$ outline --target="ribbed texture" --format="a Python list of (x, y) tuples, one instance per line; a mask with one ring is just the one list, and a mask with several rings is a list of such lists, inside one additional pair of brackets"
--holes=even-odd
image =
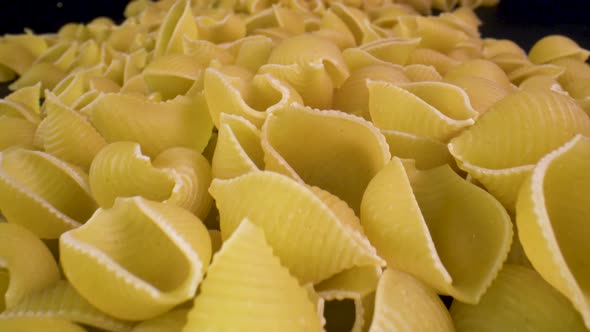
[(202, 331), (299, 331), (303, 332), (322, 331), (321, 322), (306, 291), (273, 254), (273, 250), (266, 242), (263, 230), (246, 219), (240, 225), (215, 256), (189, 315), (187, 324), (183, 332)]
[(198, 35), (197, 25), (194, 19), (194, 15), (191, 9), (191, 5), (190, 1), (182, 0), (184, 1), (179, 1), (171, 7), (161, 25), (156, 38), (157, 41), (155, 47), (155, 56), (170, 54), (182, 53), (183, 49), (183, 40), (185, 37), (193, 39), (197, 39)]
[(447, 145), (438, 141), (425, 137), (392, 130), (382, 130), (381, 132), (386, 139), (392, 155), (404, 159), (414, 159), (416, 163), (417, 168), (422, 169), (427, 169), (447, 164), (454, 165), (454, 160), (448, 150)]

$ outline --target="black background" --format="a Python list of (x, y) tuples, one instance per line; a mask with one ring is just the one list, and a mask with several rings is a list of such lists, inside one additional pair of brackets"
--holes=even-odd
[[(500, 5), (494, 8), (483, 8), (476, 10), (485, 23), (481, 28), (483, 37), (507, 38), (516, 41), (527, 51), (536, 40), (550, 34), (564, 34), (574, 39), (583, 47), (590, 49), (590, 1), (586, 0), (501, 0)], [(33, 0), (0, 0), (0, 35), (7, 33), (21, 33), (26, 26), (37, 33), (50, 32), (55, 32), (64, 24), (70, 22), (87, 22), (98, 16), (107, 16), (119, 21), (123, 19), (122, 13), (128, 1), (122, 0)]]

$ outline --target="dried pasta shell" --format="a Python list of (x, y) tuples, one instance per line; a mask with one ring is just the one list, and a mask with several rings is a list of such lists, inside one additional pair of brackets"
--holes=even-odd
[(105, 140), (83, 116), (69, 107), (62, 104), (52, 93), (46, 93), (45, 108), (46, 116), (37, 129), (37, 134), (43, 143), (43, 147), (45, 151), (67, 162), (81, 167), (86, 170), (88, 170), (92, 161), (96, 155), (106, 144)]
[(36, 84), (28, 87), (25, 87), (13, 92), (0, 101), (0, 114), (3, 113), (4, 103), (8, 103), (18, 110), (16, 116), (20, 116), (28, 120), (33, 123), (40, 123), (40, 107), (41, 83)]
[[(211, 193), (215, 200), (220, 213), (222, 236), (227, 239), (243, 218), (247, 217), (264, 229), (267, 240), (283, 263), (302, 283), (322, 281), (337, 273), (355, 266), (374, 265), (381, 265), (382, 261), (375, 253), (371, 245), (358, 231), (343, 223), (329, 206), (322, 201), (306, 186), (285, 176), (272, 172), (253, 172), (228, 180), (214, 179), (210, 188)], [(266, 209), (270, 205), (273, 209)], [(332, 254), (338, 252), (337, 257)], [(286, 239), (298, 239), (293, 241)]]
[[(386, 141), (377, 128), (361, 118), (341, 112), (313, 110), (296, 104), (270, 113), (262, 130), (262, 146), (265, 153), (266, 169), (282, 173), (302, 182), (322, 188), (346, 201), (348, 205), (358, 212), (363, 193), (370, 180), (387, 162), (391, 158)], [(300, 147), (300, 142), (307, 142), (307, 146), (312, 147), (303, 151)]]
[(6, 116), (0, 116), (0, 151), (4, 150), (11, 147), (18, 147), (30, 149), (34, 147), (34, 138), (37, 127), (35, 124), (21, 118)]
[(320, 295), (326, 299), (330, 297), (330, 293), (336, 294), (351, 293), (358, 294), (361, 298), (372, 293), (377, 289), (377, 285), (382, 275), (381, 267), (372, 265), (367, 266), (361, 266), (352, 268), (341, 272), (328, 279), (321, 282), (314, 286), (314, 288)]
[(370, 42), (362, 44), (359, 49), (364, 50), (374, 57), (389, 63), (403, 65), (411, 63), (412, 55), (420, 42), (420, 38), (413, 38), (392, 37), (388, 38), (383, 38)]
[(439, 82), (428, 82), (412, 83), (401, 85), (394, 85), (386, 82), (372, 81), (367, 83), (369, 91), (369, 109), (372, 120), (377, 127), (383, 130), (394, 130), (425, 137), (444, 142), (450, 139), (463, 129), (473, 124), (477, 113), (471, 106), (468, 97), (464, 91), (451, 84)]
[(487, 38), (483, 40), (484, 46), (483, 54), (485, 58), (489, 59), (501, 55), (509, 54), (524, 58), (527, 58), (525, 51), (517, 44), (513, 41), (508, 39), (501, 39)]
[(53, 64), (49, 63), (36, 63), (29, 68), (15, 81), (9, 85), (9, 89), (13, 91), (27, 87), (34, 86), (40, 82), (42, 89), (47, 89), (51, 90), (67, 75), (64, 71)]
[(154, 51), (156, 57), (158, 56), (183, 52), (183, 38), (197, 39), (198, 35), (198, 28), (191, 9), (191, 1), (183, 0), (175, 3), (169, 10), (161, 25), (156, 39), (156, 43)]
[(278, 80), (269, 75), (258, 75), (254, 78), (249, 77), (246, 79), (228, 75), (219, 70), (210, 67), (206, 70), (204, 79), (205, 85), (204, 94), (208, 104), (211, 117), (217, 128), (220, 126), (219, 120), (221, 113), (235, 114), (245, 118), (259, 128), (269, 112), (293, 101), (301, 101), (299, 95), (294, 91)]
[(390, 28), (396, 25), (400, 16), (413, 15), (419, 14), (412, 8), (413, 7), (398, 3), (387, 3), (377, 8), (370, 9), (368, 12), (371, 20), (374, 25), (384, 28)]
[(26, 28), (23, 34), (4, 34), (3, 39), (9, 44), (17, 44), (25, 48), (35, 57), (37, 57), (43, 53), (48, 47), (48, 43), (46, 39), (42, 36), (33, 34), (34, 33)]
[(456, 301), (451, 305), (450, 312), (457, 332), (470, 331), (505, 331), (513, 329), (519, 331), (537, 331), (541, 332), (558, 331), (568, 331), (577, 332), (587, 331), (579, 315), (567, 300), (547, 283), (532, 269), (516, 265), (506, 264), (479, 303), (475, 305), (466, 304)]
[(0, 314), (0, 320), (6, 320), (22, 318), (43, 318), (62, 319), (84, 324), (114, 332), (126, 332), (131, 330), (132, 323), (115, 319), (99, 311), (79, 295), (71, 286), (67, 281), (61, 280), (45, 288), (29, 295), (22, 300), (15, 306), (1, 313)]
[(494, 104), (513, 92), (513, 88), (508, 86), (486, 78), (475, 76), (445, 76), (444, 81), (457, 86), (463, 89), (469, 97), (470, 102), (472, 106), (478, 113), (483, 114)]
[(203, 67), (207, 67), (214, 60), (223, 65), (228, 65), (234, 62), (234, 56), (226, 49), (209, 41), (198, 39), (193, 40), (193, 39), (184, 38), (183, 42), (184, 54), (191, 56), (191, 67), (194, 67), (196, 63)]
[(195, 299), (193, 307), (189, 313), (187, 324), (182, 331), (209, 330), (288, 331), (322, 331), (322, 325), (307, 292), (281, 263), (278, 257), (273, 254), (273, 248), (266, 242), (264, 230), (245, 218), (224, 243), (221, 249), (215, 256), (201, 287), (201, 292)]
[(518, 197), (516, 221), (520, 230), (519, 234), (524, 250), (532, 264), (544, 279), (569, 299), (580, 313), (585, 323), (586, 328), (590, 328), (590, 277), (588, 267), (588, 216), (590, 212), (588, 208), (588, 196), (584, 193), (590, 180), (586, 171), (589, 166), (590, 150), (590, 138), (578, 134), (567, 143), (543, 157), (535, 167), (530, 177), (523, 185)]
[(553, 64), (564, 68), (565, 70), (557, 79), (563, 87), (569, 89), (570, 85), (577, 84), (577, 82), (590, 79), (590, 66), (588, 63), (572, 58), (561, 58), (550, 62)]
[(383, 81), (393, 83), (409, 83), (410, 81), (404, 73), (403, 68), (389, 65), (372, 65), (354, 70), (348, 78), (340, 88), (335, 90), (333, 100), (333, 108), (348, 113), (360, 116), (366, 119), (370, 119), (369, 108), (369, 91), (367, 87), (367, 80)]
[(7, 331), (35, 331), (41, 330), (45, 332), (86, 332), (86, 330), (78, 325), (77, 325), (66, 320), (50, 318), (32, 318), (27, 317), (23, 318), (0, 319), (0, 329)]
[(443, 75), (447, 73), (450, 69), (458, 65), (459, 63), (458, 61), (440, 52), (436, 51), (432, 49), (424, 48), (418, 48), (411, 53), (408, 60), (408, 64), (421, 64), (433, 66), (439, 73)]
[(35, 56), (25, 47), (17, 43), (11, 42), (6, 43), (0, 43), (0, 65), (5, 68), (19, 75), (23, 75), (33, 64), (35, 60)]
[(444, 76), (444, 80), (452, 80), (461, 77), (471, 76), (474, 77), (484, 78), (494, 82), (506, 89), (511, 89), (512, 87), (510, 80), (502, 68), (490, 60), (478, 59), (471, 60), (465, 61), (449, 70)]
[(246, 21), (246, 30), (248, 35), (251, 35), (263, 29), (274, 28), (279, 28), (291, 35), (298, 35), (305, 32), (304, 22), (301, 15), (295, 11), (281, 6), (274, 5), (251, 16)]
[(413, 82), (430, 82), (441, 81), (442, 77), (438, 71), (432, 66), (420, 64), (412, 64), (404, 67), (404, 71), (407, 77)]
[(534, 90), (538, 89), (543, 90), (551, 90), (560, 93), (566, 93), (559, 83), (554, 77), (547, 75), (536, 75), (528, 78), (521, 82), (519, 86), (520, 90)]
[(25, 227), (41, 238), (58, 238), (61, 233), (78, 226), (89, 218), (96, 208), (96, 204), (90, 194), (86, 175), (74, 167), (44, 152), (19, 149), (11, 149), (0, 152), (0, 209), (7, 220)]
[(560, 58), (574, 58), (582, 62), (586, 61), (590, 55), (590, 51), (581, 48), (574, 40), (562, 35), (549, 35), (538, 40), (532, 47), (529, 52), (528, 56), (531, 62), (535, 64), (543, 64), (548, 63)]
[(488, 59), (496, 64), (501, 68), (507, 73), (511, 73), (519, 68), (528, 66), (531, 64), (526, 55), (519, 55), (507, 53), (505, 54), (501, 54), (494, 57)]
[[(16, 224), (1, 222), (0, 227), (0, 266), (1, 270), (6, 271), (6, 282), (3, 286), (3, 292), (0, 293), (1, 302), (0, 310), (11, 309), (26, 297), (58, 281), (60, 277), (58, 267), (51, 253), (43, 243), (37, 236), (21, 226)], [(27, 259), (18, 258), (24, 253), (26, 253)]]
[(211, 131), (213, 126), (205, 99), (202, 95), (188, 97), (180, 96), (165, 102), (153, 102), (144, 97), (120, 94), (104, 94), (87, 106), (81, 112), (87, 115), (91, 123), (108, 143), (119, 141), (134, 141), (139, 143), (146, 154), (153, 157), (168, 148), (180, 146), (194, 149), (200, 152), (204, 149), (211, 135)]
[(264, 153), (261, 144), (261, 134), (259, 129), (254, 126), (251, 122), (240, 116), (222, 113), (220, 117), (220, 123), (217, 142), (212, 160), (212, 174), (213, 178), (228, 179), (250, 172), (264, 169)]
[(404, 159), (414, 159), (418, 169), (428, 169), (447, 164), (455, 166), (454, 160), (448, 149), (446, 144), (440, 142), (427, 137), (419, 136), (398, 131), (392, 130), (380, 130), (388, 143), (391, 155)]
[(272, 39), (259, 35), (249, 36), (228, 44), (224, 46), (232, 55), (235, 59), (235, 65), (237, 65), (247, 69), (252, 72), (257, 72), (260, 67), (267, 62), (268, 57), (269, 57), (274, 45)]
[(490, 194), (462, 179), (446, 165), (425, 171), (418, 171), (410, 164), (403, 165), (400, 159), (394, 157), (390, 163), (372, 179), (364, 195), (361, 207), (361, 222), (368, 237), (387, 262), (389, 267), (409, 272), (441, 294), (448, 294), (467, 303), (477, 303), (500, 269), (509, 252), (512, 235), (512, 226), (509, 216), (503, 208)]
[(457, 4), (458, 0), (433, 0), (432, 4), (433, 8), (443, 11), (449, 11), (454, 8)]
[(371, 24), (367, 14), (359, 9), (351, 7), (339, 2), (334, 2), (330, 8), (347, 26), (352, 33), (356, 41), (356, 45), (360, 45), (381, 39), (381, 37)]
[(143, 72), (143, 77), (150, 91), (160, 93), (165, 100), (174, 98), (179, 95), (185, 95), (196, 83), (202, 85), (202, 76), (203, 68), (199, 62), (198, 57), (194, 56), (179, 54), (171, 54), (158, 57), (148, 65)]
[(541, 65), (526, 65), (512, 71), (507, 75), (511, 82), (518, 85), (527, 78), (538, 75), (545, 75), (557, 78), (565, 72), (565, 68), (550, 64), (543, 64)]
[(321, 37), (329, 39), (337, 45), (342, 50), (356, 46), (355, 37), (341, 18), (330, 9), (329, 9), (321, 16), (320, 26), (318, 30), (312, 33)]
[(517, 194), (522, 182), (531, 171), (533, 167), (543, 156), (566, 142), (578, 133), (590, 135), (590, 119), (571, 98), (552, 91), (540, 91), (522, 91), (511, 94), (498, 102), (479, 118), (476, 124), (451, 141), (449, 148), (459, 167), (469, 173), (486, 187), (486, 189), (509, 209), (513, 209)]
[(199, 16), (196, 20), (199, 38), (211, 41), (218, 44), (219, 43), (230, 42), (242, 38), (246, 36), (246, 22), (242, 17), (234, 14), (228, 14), (219, 19), (209, 16)]
[(373, 317), (369, 332), (402, 331), (454, 331), (453, 323), (449, 314), (441, 300), (431, 288), (410, 274), (389, 267), (384, 272), (377, 289)]
[[(186, 210), (172, 205), (149, 201), (140, 197), (118, 198), (111, 209), (99, 209), (85, 225), (63, 234), (60, 239), (60, 258), (65, 275), (74, 288), (89, 302), (98, 309), (116, 318), (128, 320), (143, 320), (152, 318), (193, 297), (207, 267), (211, 254), (211, 244), (207, 230), (199, 219)], [(101, 289), (96, 288), (97, 283), (102, 285)]]
[(175, 309), (157, 317), (142, 322), (133, 327), (132, 332), (181, 332), (185, 325), (187, 321), (188, 309)]
[(459, 44), (466, 41), (470, 38), (465, 32), (450, 25), (439, 18), (434, 17), (414, 16), (403, 16), (399, 18), (399, 23), (394, 29), (394, 34), (399, 36), (408, 37), (421, 38), (419, 46), (425, 48), (433, 49), (442, 53), (446, 53), (450, 51)]

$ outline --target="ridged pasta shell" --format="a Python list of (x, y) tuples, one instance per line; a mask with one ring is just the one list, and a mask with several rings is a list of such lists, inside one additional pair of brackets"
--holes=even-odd
[(67, 281), (61, 280), (52, 285), (34, 293), (30, 294), (22, 300), (15, 306), (1, 313), (0, 314), (0, 320), (6, 320), (22, 318), (41, 318), (62, 319), (84, 324), (114, 332), (126, 332), (131, 330), (132, 323), (123, 321), (111, 317), (99, 311), (79, 295), (71, 286)]
[(40, 107), (41, 87), (41, 83), (36, 84), (28, 87), (25, 87), (11, 93), (0, 101), (0, 114), (4, 113), (4, 105), (9, 103), (9, 107), (17, 110), (16, 116), (22, 117), (37, 125), (40, 121)]
[(263, 29), (274, 28), (279, 28), (292, 35), (298, 35), (305, 32), (304, 22), (301, 15), (295, 11), (281, 6), (273, 5), (273, 6), (257, 13), (249, 17), (246, 21), (246, 30), (248, 35), (256, 34), (259, 31)]
[(443, 11), (449, 11), (455, 7), (458, 1), (459, 0), (433, 0), (432, 6), (436, 9)]
[(371, 9), (368, 12), (370, 18), (375, 25), (384, 28), (390, 28), (397, 24), (399, 16), (414, 15), (419, 14), (412, 8), (413, 7), (398, 3), (387, 3), (377, 8)]
[[(63, 234), (60, 238), (60, 259), (65, 275), (74, 288), (89, 302), (101, 311), (119, 319), (134, 320), (145, 320), (156, 316), (193, 297), (207, 267), (211, 256), (211, 244), (207, 230), (199, 219), (186, 210), (172, 205), (149, 201), (140, 197), (118, 198), (111, 209), (99, 209), (85, 225)], [(100, 289), (95, 288), (97, 284), (103, 285)]]
[(339, 110), (362, 117), (366, 119), (370, 119), (369, 108), (369, 92), (367, 86), (367, 80), (372, 80), (383, 81), (393, 83), (410, 83), (409, 79), (405, 75), (402, 67), (389, 66), (383, 65), (371, 65), (373, 66), (362, 67), (352, 72), (348, 78), (340, 88), (335, 90), (333, 100), (333, 108)]
[[(0, 312), (4, 312), (4, 309), (11, 309), (26, 297), (42, 289), (51, 285), (59, 280), (60, 276), (58, 267), (50, 251), (37, 236), (21, 226), (16, 224), (0, 222), (0, 269), (6, 272), (6, 283), (2, 282), (4, 287), (0, 293)], [(27, 259), (22, 259), (22, 255), (26, 253)]]
[(211, 16), (200, 16), (196, 18), (199, 39), (202, 39), (211, 41), (215, 43), (219, 43), (230, 42), (242, 38), (246, 36), (246, 23), (244, 18), (235, 14), (228, 13), (225, 16), (218, 19)]
[(505, 53), (490, 58), (488, 59), (496, 64), (506, 73), (510, 73), (522, 67), (530, 66), (531, 64), (526, 55), (520, 55)]
[(253, 78), (242, 78), (229, 75), (219, 70), (210, 67), (206, 70), (204, 79), (205, 83), (204, 94), (208, 104), (211, 117), (216, 127), (220, 126), (219, 118), (222, 113), (235, 114), (245, 118), (259, 128), (264, 121), (269, 112), (293, 101), (302, 101), (298, 94), (283, 83), (269, 75), (258, 75)]
[(398, 25), (394, 27), (394, 34), (398, 36), (420, 38), (420, 47), (432, 49), (442, 53), (446, 53), (452, 50), (456, 46), (462, 42), (467, 41), (470, 37), (463, 31), (446, 23), (445, 21), (435, 17), (413, 16), (401, 16)]
[(392, 38), (383, 38), (370, 42), (362, 44), (359, 48), (366, 51), (373, 56), (389, 63), (403, 65), (407, 64), (416, 48), (420, 42), (420, 38), (390, 37)]
[[(382, 264), (382, 260), (376, 255), (373, 248), (363, 235), (340, 220), (333, 210), (304, 185), (285, 176), (272, 172), (252, 172), (230, 180), (213, 179), (210, 191), (215, 200), (220, 213), (222, 234), (225, 239), (235, 230), (242, 219), (247, 217), (265, 230), (266, 238), (283, 264), (303, 283), (322, 281), (341, 271), (357, 266)], [(333, 252), (338, 252), (337, 259)], [(298, 239), (293, 241), (287, 239)]]
[(195, 62), (203, 67), (207, 67), (214, 60), (223, 65), (228, 65), (234, 62), (234, 56), (229, 51), (218, 45), (206, 40), (184, 38), (183, 43), (183, 48), (186, 55), (192, 56), (193, 66)]
[(535, 64), (541, 64), (548, 63), (560, 58), (574, 58), (582, 62), (586, 61), (590, 55), (590, 51), (581, 48), (574, 40), (562, 35), (549, 35), (538, 40), (532, 47), (529, 52), (528, 56), (531, 62)]
[(408, 6), (412, 8), (420, 14), (423, 15), (430, 15), (432, 12), (432, 8), (433, 0), (400, 0), (395, 2), (400, 3)]
[(444, 81), (457, 86), (463, 89), (469, 97), (470, 103), (477, 112), (481, 114), (485, 113), (494, 104), (513, 92), (513, 88), (499, 83), (495, 81), (486, 78), (475, 76), (451, 76), (449, 77), (445, 77)]
[(518, 331), (537, 331), (541, 332), (562, 331), (582, 332), (586, 330), (581, 319), (566, 299), (548, 284), (532, 269), (516, 265), (506, 264), (479, 303), (475, 305), (465, 304), (458, 301), (453, 302), (450, 311), (457, 332), (478, 331), (486, 332), (511, 330)]
[(264, 153), (261, 144), (261, 134), (259, 129), (254, 126), (251, 122), (240, 116), (222, 113), (220, 117), (220, 123), (217, 142), (212, 160), (212, 174), (213, 178), (229, 179), (250, 172), (264, 169)]
[(565, 70), (557, 79), (564, 87), (569, 89), (569, 86), (577, 82), (582, 80), (586, 80), (590, 79), (590, 66), (588, 63), (572, 58), (561, 58), (550, 62), (553, 64), (564, 68)]
[(536, 75), (528, 78), (521, 82), (519, 86), (520, 90), (551, 90), (559, 93), (566, 94), (566, 92), (555, 78), (549, 75)]
[(427, 137), (420, 136), (393, 130), (380, 130), (387, 141), (391, 155), (404, 159), (414, 159), (418, 169), (428, 169), (446, 164), (455, 166), (454, 160), (448, 149), (446, 144)]
[(356, 46), (355, 37), (349, 29), (344, 21), (330, 9), (329, 9), (322, 15), (319, 29), (312, 33), (321, 37), (329, 39), (333, 42), (342, 50)]
[(149, 320), (144, 321), (134, 326), (131, 332), (181, 332), (185, 325), (187, 321), (188, 309), (175, 309), (157, 317)]
[(64, 71), (51, 63), (35, 63), (16, 80), (9, 85), (9, 89), (13, 91), (36, 85), (40, 82), (42, 89), (47, 89), (51, 90), (67, 75)]
[(314, 288), (323, 298), (330, 298), (330, 293), (341, 293), (354, 293), (362, 297), (366, 296), (372, 293), (377, 289), (377, 285), (382, 275), (381, 267), (373, 265), (369, 265), (365, 266), (358, 266), (341, 272), (315, 285)]
[(46, 92), (46, 97), (44, 105), (46, 116), (37, 129), (37, 134), (43, 143), (43, 147), (45, 151), (67, 162), (81, 167), (86, 170), (88, 170), (92, 161), (98, 152), (106, 145), (106, 141), (86, 119), (80, 114), (69, 107), (61, 103), (53, 93)]
[(404, 72), (409, 79), (413, 82), (430, 82), (441, 81), (442, 77), (434, 67), (429, 65), (417, 64), (411, 64), (404, 67)]
[(587, 328), (590, 328), (590, 274), (587, 254), (590, 249), (587, 239), (589, 235), (588, 218), (590, 214), (589, 205), (589, 197), (585, 192), (590, 182), (587, 170), (590, 165), (590, 138), (578, 134), (567, 143), (543, 157), (535, 167), (530, 177), (523, 185), (517, 200), (517, 224), (520, 230), (519, 234), (524, 250), (532, 264), (545, 280), (567, 297), (581, 314)]
[(273, 250), (265, 238), (265, 232), (248, 219), (243, 219), (229, 238), (224, 243), (222, 248), (215, 256), (201, 287), (201, 292), (195, 299), (193, 307), (189, 313), (187, 324), (182, 331), (209, 330), (288, 331), (323, 331), (322, 326), (307, 292), (281, 263), (278, 257), (274, 255)]
[(486, 189), (508, 208), (512, 210), (521, 184), (537, 162), (547, 153), (562, 145), (578, 133), (590, 135), (590, 119), (571, 98), (555, 92), (554, 91), (522, 91), (511, 94), (498, 102), (479, 118), (475, 125), (465, 131), (449, 143), (449, 150), (456, 160), (459, 167), (469, 173), (486, 187)]
[(182, 0), (175, 3), (169, 10), (161, 25), (156, 39), (156, 43), (154, 51), (156, 57), (158, 56), (183, 52), (183, 38), (197, 39), (198, 35), (198, 28), (191, 9), (191, 1), (186, 0)]
[(41, 238), (57, 238), (62, 233), (68, 230), (79, 226), (89, 218), (96, 208), (96, 204), (91, 196), (86, 174), (72, 166), (44, 152), (15, 149), (11, 149), (0, 152), (0, 209), (7, 220), (25, 227)]
[(467, 94), (461, 89), (451, 84), (439, 82), (424, 82), (395, 85), (390, 83), (378, 81), (371, 81), (367, 83), (369, 91), (369, 109), (372, 121), (379, 128), (383, 130), (394, 130), (425, 137), (444, 142), (449, 140), (465, 128), (472, 125), (478, 113), (471, 107)]
[(483, 41), (484, 45), (483, 54), (485, 58), (489, 59), (501, 55), (509, 54), (524, 58), (527, 58), (527, 55), (523, 49), (517, 44), (513, 41), (508, 39), (503, 39), (485, 38)]
[(381, 278), (377, 289), (372, 323), (368, 331), (373, 332), (400, 331), (425, 331), (450, 332), (454, 331), (453, 323), (449, 314), (441, 300), (433, 290), (410, 274), (390, 268), (386, 269)]
[(512, 87), (510, 80), (502, 68), (490, 60), (478, 59), (465, 61), (450, 69), (444, 76), (444, 80), (452, 80), (461, 77), (470, 76), (482, 78), (490, 80), (507, 89), (511, 89)]
[(25, 47), (17, 43), (11, 42), (0, 44), (0, 65), (15, 73), (19, 75), (23, 75), (33, 64), (35, 60), (35, 56)]
[(31, 149), (34, 147), (34, 138), (37, 125), (21, 118), (1, 115), (0, 118), (0, 151), (13, 147), (17, 147)]
[(508, 74), (508, 77), (512, 83), (519, 85), (521, 82), (530, 77), (538, 75), (545, 75), (557, 78), (565, 72), (565, 68), (558, 66), (550, 64), (543, 64), (541, 65), (526, 65), (516, 69), (512, 71)]
[(60, 319), (48, 318), (33, 318), (25, 317), (23, 318), (0, 319), (0, 329), (6, 331), (36, 331), (41, 330), (45, 332), (87, 332), (85, 329), (69, 321)]
[[(265, 153), (266, 169), (285, 174), (301, 182), (322, 188), (337, 196), (358, 212), (363, 193), (371, 178), (387, 163), (391, 156), (385, 139), (373, 124), (361, 118), (341, 112), (313, 110), (297, 104), (293, 104), (288, 107), (270, 113), (262, 129), (262, 147)], [(308, 148), (302, 150), (301, 145), (303, 141)]]
[(459, 64), (458, 61), (440, 52), (436, 51), (432, 49), (424, 48), (418, 48), (411, 53), (408, 60), (408, 64), (421, 64), (433, 66), (439, 73), (443, 75), (447, 73), (450, 69)]
[(174, 98), (179, 95), (185, 95), (191, 88), (195, 84), (202, 84), (202, 73), (204, 68), (200, 64), (197, 56), (193, 56), (180, 54), (171, 54), (158, 57), (153, 61), (144, 69), (143, 74), (144, 79), (148, 87), (151, 91), (160, 93), (165, 100)]
[(401, 160), (394, 157), (390, 163), (372, 179), (364, 195), (361, 207), (361, 222), (367, 236), (387, 262), (389, 267), (409, 272), (440, 293), (450, 295), (467, 303), (477, 303), (500, 269), (509, 252), (512, 235), (512, 224), (504, 208), (488, 193), (462, 179), (446, 165), (426, 171), (419, 171), (411, 164), (403, 165)]
[(367, 14), (359, 9), (351, 7), (339, 2), (332, 3), (330, 8), (347, 26), (352, 33), (356, 41), (356, 45), (360, 45), (380, 39), (380, 36), (371, 24)]
[(194, 149), (199, 152), (203, 150), (209, 140), (213, 126), (205, 99), (202, 95), (188, 97), (180, 96), (165, 102), (153, 102), (144, 97), (120, 94), (104, 94), (87, 106), (81, 112), (87, 115), (91, 123), (108, 143), (119, 141), (134, 141), (139, 143), (146, 154), (153, 157), (168, 148), (181, 146)]
[(247, 69), (251, 72), (257, 72), (262, 65), (267, 63), (267, 60), (274, 46), (271, 38), (259, 35), (249, 36), (238, 40), (232, 43), (224, 44), (223, 47), (231, 53), (235, 60), (234, 64)]

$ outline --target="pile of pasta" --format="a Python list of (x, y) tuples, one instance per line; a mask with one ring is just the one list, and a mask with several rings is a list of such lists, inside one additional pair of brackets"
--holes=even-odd
[[(10, 82), (12, 93), (0, 101), (0, 331), (111, 331), (115, 332), (282, 331), (589, 331), (590, 321), (590, 81), (589, 52), (565, 36), (553, 35), (539, 40), (527, 54), (512, 41), (480, 37), (475, 7), (496, 1), (410, 0), (394, 2), (386, 0), (193, 0), (131, 1), (121, 25), (102, 17), (87, 24), (66, 24), (55, 34), (5, 35), (0, 42), (0, 79)], [(453, 300), (448, 309), (439, 294)]]

